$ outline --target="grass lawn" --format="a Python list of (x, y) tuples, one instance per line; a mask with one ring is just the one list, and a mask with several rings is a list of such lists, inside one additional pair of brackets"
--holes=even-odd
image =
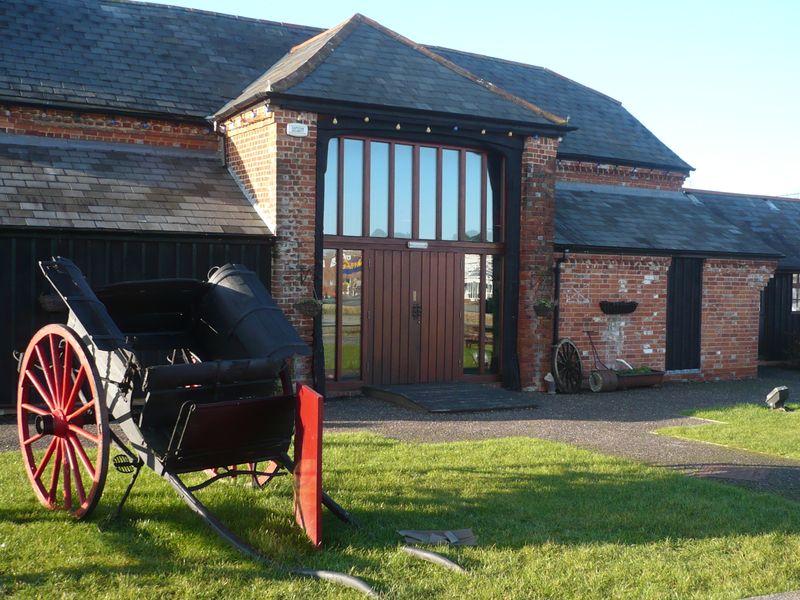
[[(272, 483), (269, 492), (255, 491), (234, 482), (220, 483), (199, 494), (238, 534), (284, 564), (338, 570), (361, 576), (390, 598), (559, 598), (703, 598), (735, 598), (800, 588), (800, 564), (784, 558), (800, 554), (800, 511), (797, 503), (549, 442), (516, 438), (476, 442), (413, 445), (364, 434), (327, 436), (325, 488), (364, 524), (358, 531), (325, 515), (326, 550), (314, 553), (291, 521), (291, 485), (287, 477)], [(220, 542), (165, 484), (149, 471), (143, 473), (119, 523), (108, 521), (127, 479), (113, 471), (98, 510), (88, 522), (75, 522), (39, 507), (23, 475), (17, 453), (0, 454), (0, 595), (25, 598), (359, 598), (356, 592), (330, 584), (294, 578), (246, 559)], [(468, 569), (466, 576), (414, 559), (399, 551), (395, 529), (447, 529), (473, 527), (479, 546), (442, 551)]]
[(684, 412), (685, 415), (721, 422), (694, 426), (659, 429), (658, 433), (675, 437), (710, 442), (730, 447), (753, 451), (800, 460), (800, 404), (787, 404), (790, 412), (770, 410), (765, 404), (742, 404), (734, 406)]

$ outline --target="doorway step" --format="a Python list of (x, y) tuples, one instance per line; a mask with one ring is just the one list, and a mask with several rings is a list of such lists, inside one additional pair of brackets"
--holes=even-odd
[(455, 413), (536, 408), (536, 400), (541, 394), (534, 392), (515, 392), (493, 385), (458, 382), (441, 384), (375, 385), (364, 386), (363, 391), (366, 396), (390, 402), (412, 410), (433, 413)]

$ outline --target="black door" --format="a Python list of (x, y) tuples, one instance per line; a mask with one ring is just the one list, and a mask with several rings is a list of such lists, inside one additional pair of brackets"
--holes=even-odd
[(666, 370), (698, 369), (700, 365), (703, 258), (682, 258), (674, 257), (668, 275), (666, 350)]

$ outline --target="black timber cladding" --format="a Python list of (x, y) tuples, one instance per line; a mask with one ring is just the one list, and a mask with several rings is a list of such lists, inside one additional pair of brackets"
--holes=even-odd
[(759, 357), (768, 360), (775, 360), (796, 359), (800, 353), (800, 314), (792, 311), (792, 302), (793, 272), (777, 272), (769, 282), (761, 294), (761, 304), (759, 330)]
[(271, 235), (269, 230), (215, 153), (174, 149), (140, 145), (71, 141), (32, 136), (0, 135), (0, 226), (68, 227), (90, 229), (192, 233)]
[(12, 356), (13, 351), (23, 351), (33, 333), (44, 324), (52, 322), (66, 322), (66, 313), (54, 313), (44, 310), (40, 296), (54, 292), (38, 268), (38, 261), (57, 255), (68, 257), (76, 263), (93, 287), (120, 281), (162, 278), (188, 278), (205, 279), (210, 268), (232, 262), (243, 264), (255, 272), (266, 287), (270, 286), (272, 238), (248, 236), (216, 236), (107, 232), (84, 232), (72, 230), (48, 230), (0, 228), (0, 260), (4, 266), (0, 273), (0, 304), (4, 309), (4, 317), (0, 322), (0, 406), (14, 404), (16, 391), (16, 363)]
[(702, 300), (703, 258), (674, 257), (668, 272), (666, 334), (666, 352), (665, 363), (667, 371), (696, 369), (700, 368)]
[[(0, 5), (0, 101), (42, 103), (57, 106), (170, 115), (197, 118), (213, 113), (241, 92), (295, 46), (323, 31), (317, 28), (290, 25), (175, 7), (117, 0), (4, 0)], [(570, 116), (579, 129), (568, 134), (563, 143), (564, 150), (575, 154), (683, 169), (689, 168), (617, 102), (546, 69), (439, 48), (429, 47), (447, 59), (522, 98), (560, 116)]]
[(692, 194), (676, 191), (667, 191), (592, 184), (557, 182), (556, 187), (556, 226), (555, 243), (557, 247), (578, 250), (619, 251), (631, 253), (684, 254), (777, 258), (783, 256), (783, 250), (767, 243), (763, 236), (752, 230), (746, 221), (735, 221), (722, 214), (722, 203), (718, 207)]

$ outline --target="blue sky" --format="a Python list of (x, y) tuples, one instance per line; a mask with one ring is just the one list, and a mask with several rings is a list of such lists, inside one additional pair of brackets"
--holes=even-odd
[(667, 2), (608, 0), (572, 0), (568, 2), (492, 0), (485, 2), (441, 2), (413, 0), (398, 2), (367, 2), (359, 0), (276, 2), (262, 0), (174, 0), (164, 3), (264, 19), (324, 27), (332, 26), (359, 11), (417, 42), (459, 49), (543, 66), (620, 100), (632, 114), (696, 169), (687, 184), (692, 187), (747, 193), (800, 196), (800, 2), (793, 0), (673, 0)]

